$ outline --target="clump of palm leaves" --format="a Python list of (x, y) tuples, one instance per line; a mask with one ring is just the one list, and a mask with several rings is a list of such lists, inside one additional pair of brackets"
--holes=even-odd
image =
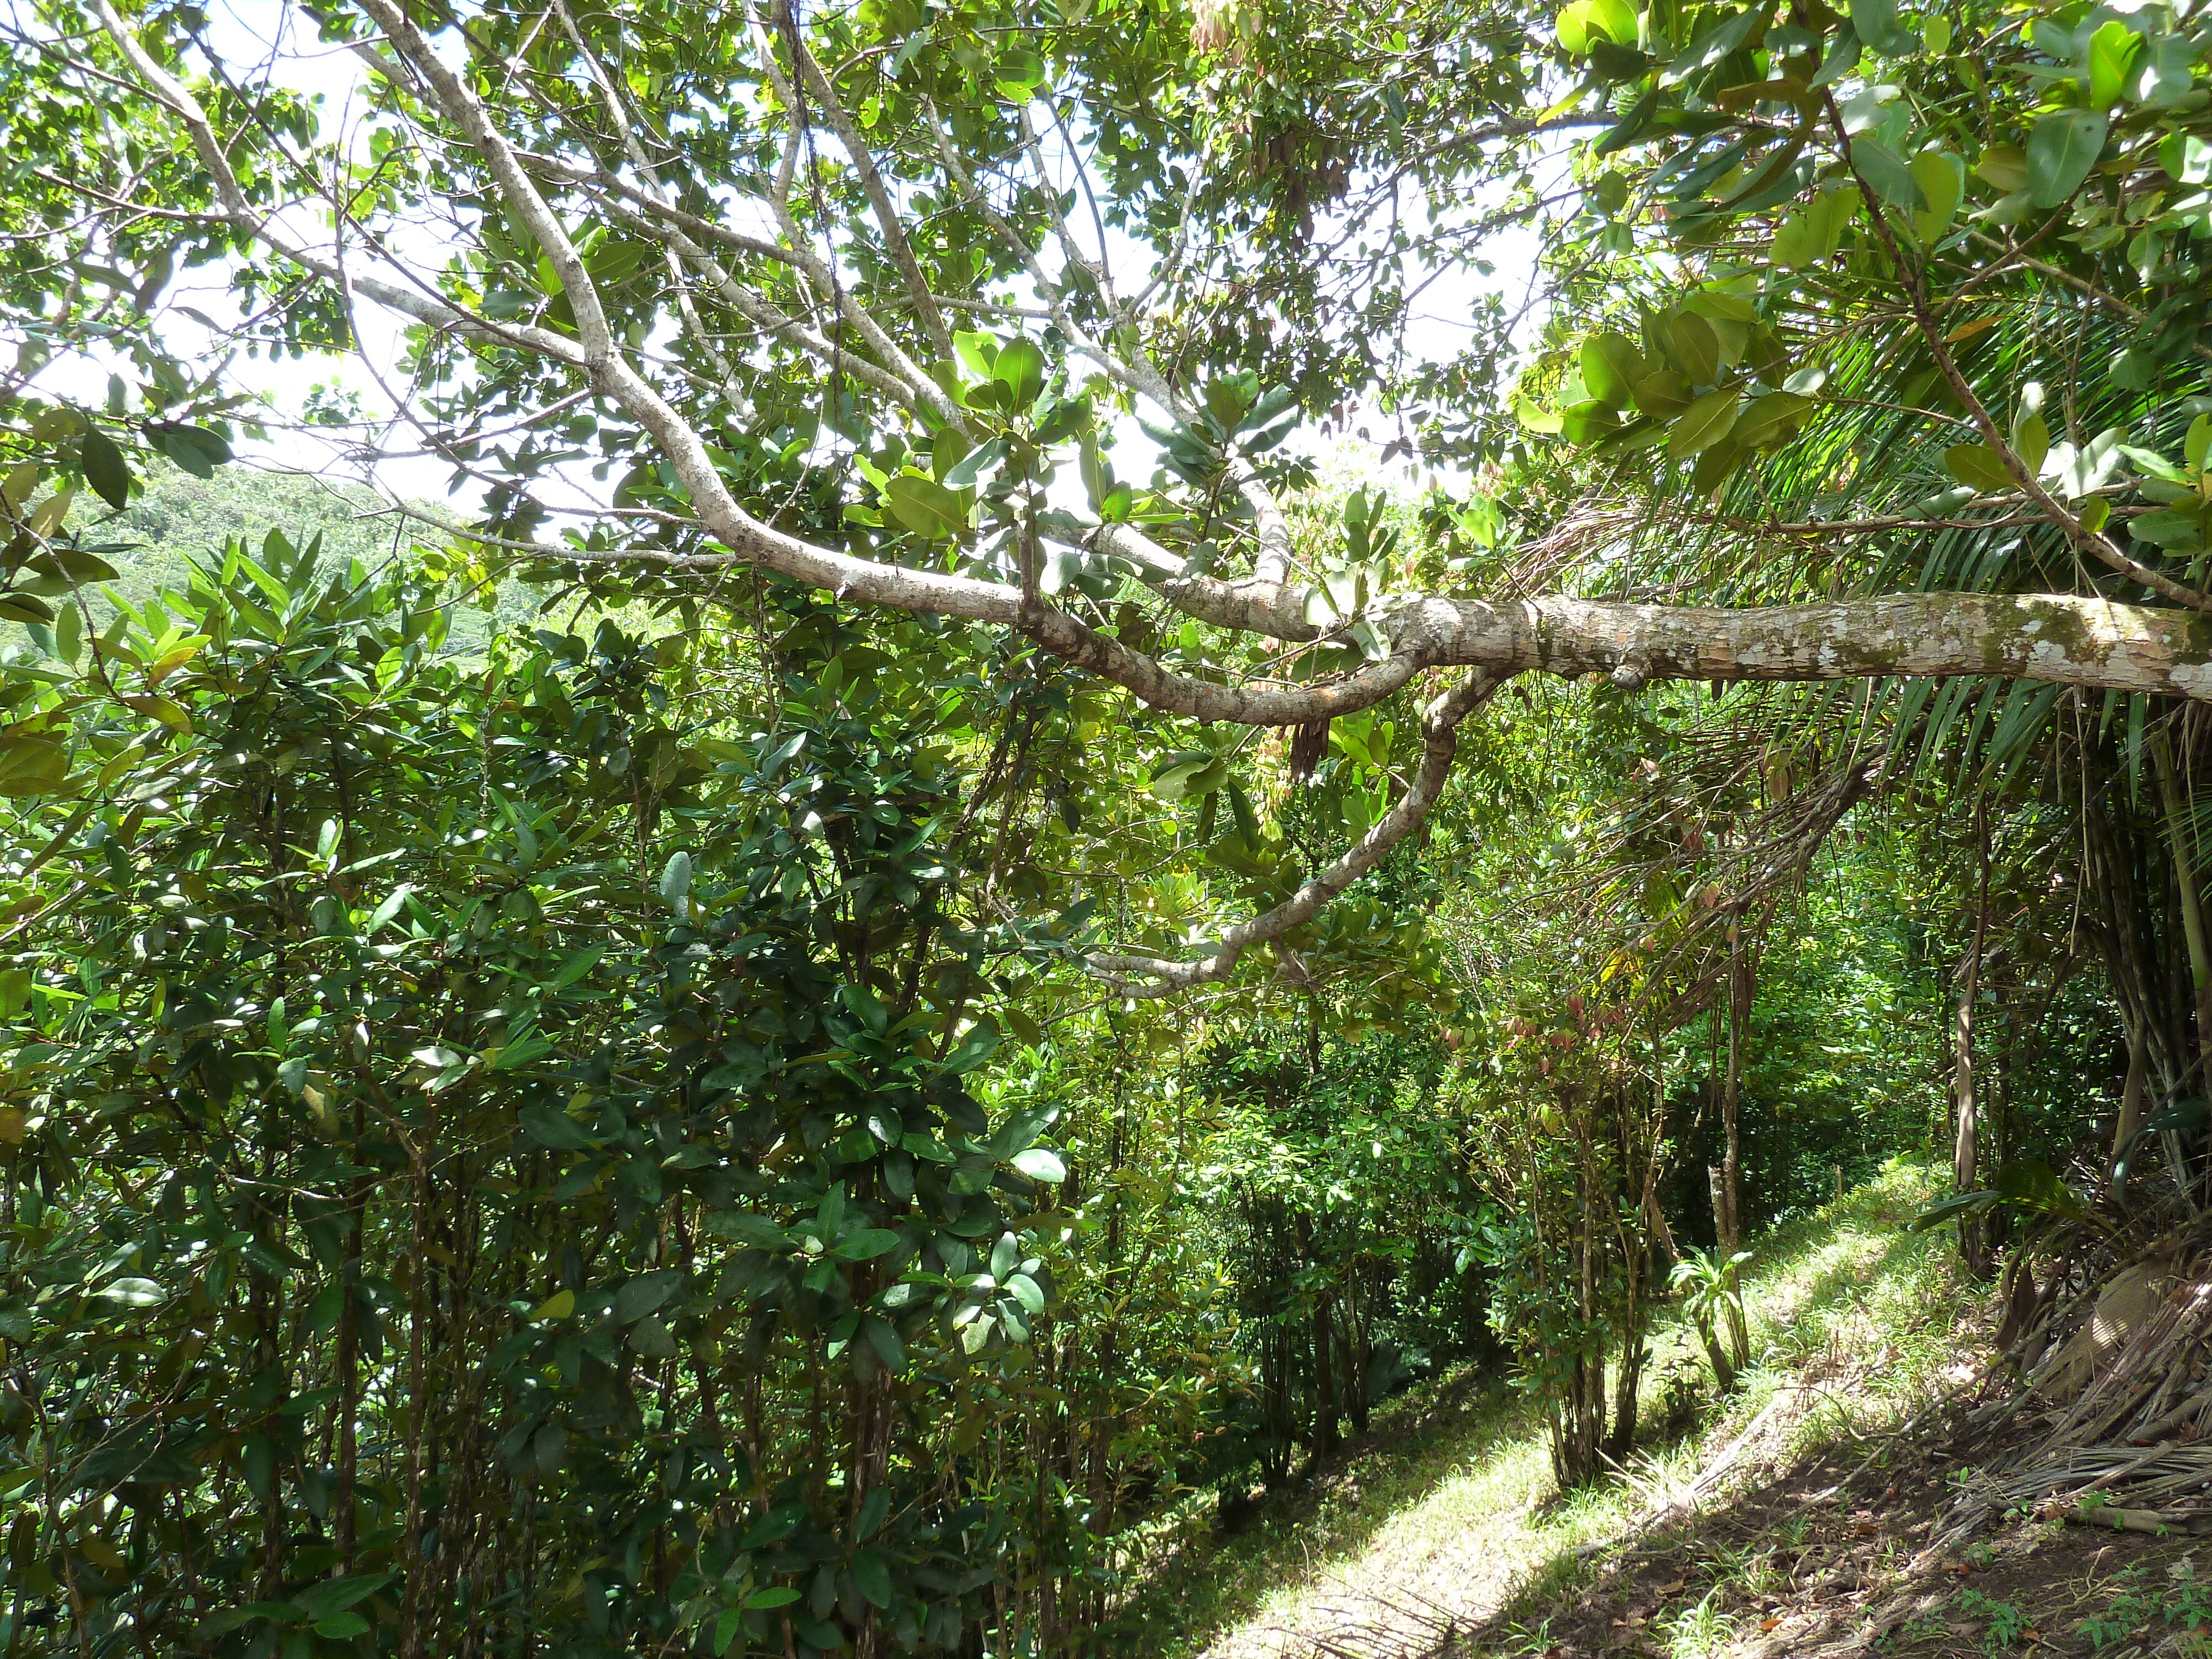
[(1739, 1276), (1742, 1266), (1753, 1259), (1749, 1252), (1739, 1252), (1723, 1257), (1717, 1249), (1692, 1249), (1676, 1262), (1670, 1277), (1672, 1287), (1686, 1292), (1683, 1306), (1696, 1328), (1714, 1373), (1717, 1388), (1723, 1394), (1733, 1388), (1737, 1372), (1750, 1364), (1748, 1330)]

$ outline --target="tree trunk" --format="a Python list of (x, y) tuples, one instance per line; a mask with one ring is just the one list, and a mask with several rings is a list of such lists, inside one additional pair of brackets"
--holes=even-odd
[(1730, 941), (1727, 1070), (1722, 1099), (1723, 1150), (1721, 1208), (1717, 1213), (1718, 1238), (1723, 1255), (1734, 1255), (1741, 1248), (1740, 1101), (1741, 1054), (1753, 992), (1753, 982), (1740, 919)]
[[(337, 1474), (331, 1501), (336, 1560), (334, 1576), (352, 1576), (356, 1537), (359, 1394), (359, 1296), (368, 1191), (364, 1177), (353, 1182), (347, 1208), (348, 1231), (341, 1273), (342, 1300), (337, 1333), (335, 1363), (338, 1395), (334, 1459)], [(351, 1146), (356, 1162), (362, 1161), (359, 1150), (363, 1134), (363, 1109), (356, 1097)]]
[[(1978, 1128), (1973, 1054), (1973, 1018), (1986, 924), (1988, 862), (1988, 836), (1985, 804), (1977, 804), (1977, 824), (1981, 843), (1981, 872), (1975, 924), (1960, 972), (1954, 1035), (1953, 1095), (1954, 1118), (1953, 1169), (1954, 1193), (1978, 1191)], [(1982, 1231), (1976, 1218), (1963, 1217), (1959, 1223), (1961, 1254), (1968, 1271), (1977, 1278), (1986, 1277), (1988, 1266)]]
[(2201, 893), (2195, 875), (2186, 799), (2181, 788), (2168, 733), (2162, 726), (2152, 732), (2150, 744), (2163, 805), (2187, 947), (2199, 1057), (2212, 1054), (2212, 948), (2209, 948)]
[(2148, 1035), (2139, 1015), (2126, 1020), (2127, 1068), (2112, 1144), (2111, 1179), (2114, 1199), (2121, 1199), (2124, 1185), (2119, 1165), (2145, 1117), (2144, 1109), (2148, 1085)]

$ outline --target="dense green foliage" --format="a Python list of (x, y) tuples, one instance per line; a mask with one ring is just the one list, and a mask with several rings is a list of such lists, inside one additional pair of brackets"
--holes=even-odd
[[(283, 80), (231, 76), (197, 7), (52, 3), (3, 20), (0, 422), (9, 536), (0, 608), (0, 1491), (5, 1656), (173, 1652), (240, 1658), (1109, 1653), (1164, 1511), (1319, 1468), (1389, 1392), (1449, 1360), (1498, 1367), (1536, 1400), (1559, 1482), (1586, 1482), (1650, 1434), (1649, 1326), (1680, 1295), (1723, 1392), (1748, 1357), (1738, 1247), (1915, 1147), (1950, 1156), (1966, 1264), (1984, 1272), (2039, 1206), (2191, 1202), (2203, 1186), (2212, 983), (2198, 851), (2206, 722), (2136, 685), (2124, 651), (2013, 680), (1967, 603), (1911, 613), (1978, 650), (1916, 679), (1861, 634), (1841, 686), (1780, 686), (1718, 642), (1656, 680), (1634, 651), (1577, 680), (1411, 653), (1428, 623), (1531, 598), (1792, 605), (1808, 629), (1878, 596), (2023, 593), (2200, 610), (2212, 413), (2202, 365), (2209, 36), (2191, 11), (1572, 4), (1557, 16), (1475, 5), (878, 4), (808, 15), (636, 1), (589, 15), (488, 3), (444, 14), (453, 88), (372, 0), (286, 15), (363, 52), (362, 127), (340, 132)], [(401, 416), (479, 493), (469, 532), (328, 511), (233, 464), (281, 425), (205, 348), (339, 349), (376, 295), (407, 313)], [(1400, 349), (1425, 282), (1479, 271), (1501, 225), (1536, 236), (1532, 330), (1490, 294), (1453, 362)], [(1461, 481), (1328, 486), (1292, 428), (1358, 407)], [(1272, 633), (1190, 597), (1248, 566), (1295, 602)], [(231, 287), (233, 325), (163, 299), (193, 269)], [(283, 242), (323, 216), (358, 268)], [(1141, 303), (1105, 269), (1120, 245), (1152, 261)], [(1531, 649), (1581, 662), (1569, 611)]]

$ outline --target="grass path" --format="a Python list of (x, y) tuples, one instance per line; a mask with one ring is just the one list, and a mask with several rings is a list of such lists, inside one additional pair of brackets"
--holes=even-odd
[[(1487, 1627), (1483, 1651), (1541, 1650), (1540, 1634), (1512, 1635), (1517, 1607), (1531, 1617), (1585, 1570), (1586, 1547), (1624, 1532), (1639, 1514), (1682, 1492), (1699, 1468), (1757, 1424), (1759, 1428), (1740, 1472), (1775, 1466), (1814, 1447), (1893, 1427), (1937, 1390), (1965, 1377), (1957, 1335), (1966, 1301), (1951, 1273), (1945, 1237), (1905, 1233), (1903, 1224), (1932, 1194), (1934, 1177), (1919, 1166), (1899, 1164), (1834, 1206), (1765, 1240), (1747, 1282), (1758, 1364), (1736, 1394), (1694, 1434), (1644, 1448), (1626, 1477), (1561, 1498), (1554, 1492), (1540, 1420), (1500, 1387), (1463, 1374), (1442, 1378), (1379, 1409), (1367, 1440), (1305, 1489), (1268, 1504), (1249, 1528), (1225, 1540), (1212, 1534), (1210, 1506), (1195, 1500), (1164, 1524), (1156, 1547), (1162, 1562), (1133, 1600), (1121, 1651), (1175, 1659), (1276, 1659), (1276, 1656), (1387, 1655), (1422, 1651), (1441, 1620)], [(1680, 1330), (1656, 1332), (1645, 1419), (1656, 1419), (1669, 1362), (1690, 1351)]]

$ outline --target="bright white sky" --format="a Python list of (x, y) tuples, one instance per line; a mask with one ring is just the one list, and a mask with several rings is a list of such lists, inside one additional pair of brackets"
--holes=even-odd
[[(318, 386), (340, 386), (356, 394), (372, 419), (382, 422), (374, 479), (383, 489), (408, 499), (450, 501), (451, 509), (465, 515), (475, 507), (477, 493), (471, 485), (448, 499), (449, 465), (422, 453), (404, 425), (392, 421), (393, 370), (401, 356), (401, 330), (395, 318), (365, 302), (357, 310), (362, 356), (239, 360), (231, 368), (234, 382), (268, 398), (282, 417), (296, 417)], [(326, 135), (354, 127), (362, 81), (357, 59), (321, 45), (284, 0), (220, 0), (210, 9), (212, 45), (234, 65), (276, 62), (276, 78), (299, 91), (322, 94)], [(1518, 231), (1498, 238), (1490, 252), (1497, 276), (1486, 280), (1469, 270), (1448, 272), (1426, 289), (1407, 342), (1416, 358), (1441, 361), (1457, 353), (1471, 333), (1469, 321), (1483, 287), (1497, 288), (1510, 306), (1520, 303), (1537, 259), (1534, 234)], [(276, 467), (353, 478), (363, 476), (358, 445), (285, 429), (246, 451)], [(1354, 417), (1351, 426), (1370, 430), (1371, 442), (1347, 434), (1327, 443), (1309, 431), (1291, 441), (1335, 476), (1379, 481), (1381, 447), (1395, 433), (1395, 421), (1379, 412)], [(220, 320), (239, 314), (218, 273), (211, 269), (179, 283), (170, 297)], [(102, 365), (55, 363), (48, 375), (56, 386), (93, 402), (103, 394), (106, 370)], [(1124, 477), (1143, 477), (1151, 471), (1148, 445), (1130, 422), (1115, 444)], [(1127, 293), (1143, 287), (1132, 275), (1146, 268), (1148, 252), (1116, 237), (1113, 250), (1119, 286)], [(1414, 469), (1401, 462), (1388, 471), (1399, 489), (1415, 486)], [(580, 495), (595, 489), (586, 475), (569, 481)], [(1541, 327), (1539, 315), (1523, 328)]]

